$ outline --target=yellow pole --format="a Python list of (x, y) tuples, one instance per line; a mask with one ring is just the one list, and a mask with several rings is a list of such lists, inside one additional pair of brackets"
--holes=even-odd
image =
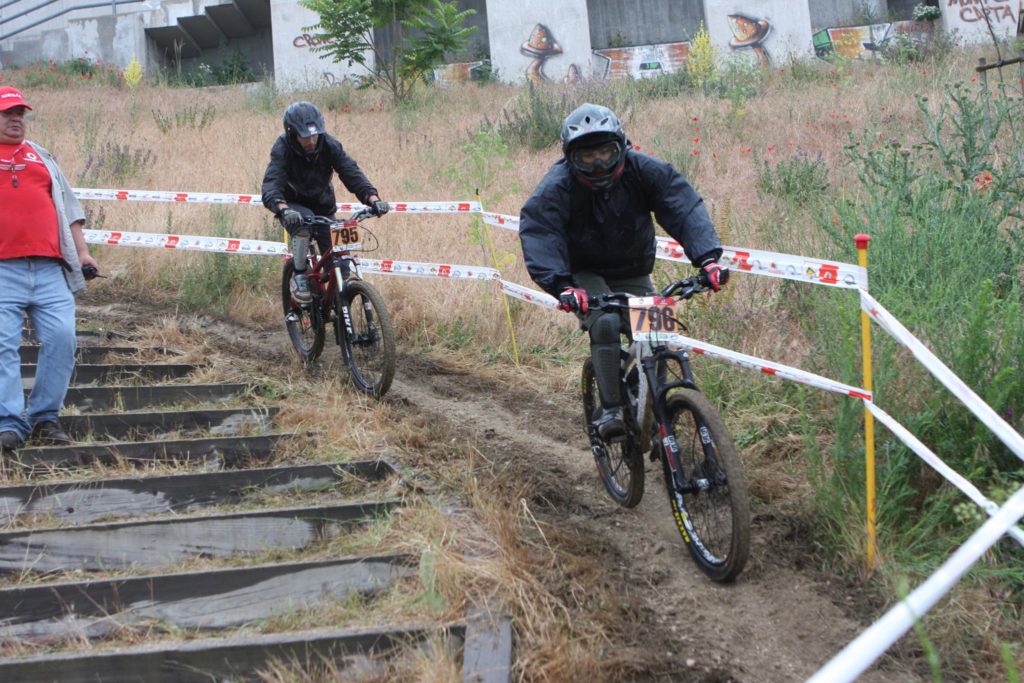
[[(865, 457), (866, 479), (866, 510), (867, 538), (866, 557), (867, 569), (869, 573), (875, 568), (877, 553), (875, 451), (874, 424), (872, 413), (865, 406)], [(866, 312), (860, 310), (863, 369), (863, 387), (869, 392), (873, 391), (872, 374), (870, 320)], [(858, 233), (855, 237), (859, 265), (866, 270), (868, 264), (867, 251), (870, 235)]]
[[(501, 298), (504, 304), (507, 323), (509, 331), (514, 361), (518, 368), (521, 363), (510, 306), (509, 297), (502, 294)], [(481, 219), (480, 216), (474, 216), (474, 220), (478, 221), (492, 265), (500, 274), (500, 269), (495, 248), (491, 236), (490, 230), (488, 224)], [(479, 191), (477, 195), (479, 198)]]

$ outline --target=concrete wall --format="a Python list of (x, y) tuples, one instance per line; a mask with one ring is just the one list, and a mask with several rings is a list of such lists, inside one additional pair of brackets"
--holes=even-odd
[(520, 0), (516, 2), (505, 0), (488, 0), (487, 5), (489, 38), (492, 63), (497, 69), (501, 79), (510, 82), (537, 81), (548, 80), (557, 82), (590, 77), (591, 63), (591, 49), (586, 0), (563, 0), (557, 3), (546, 0)]
[[(341, 82), (348, 78), (367, 73), (360, 65), (349, 65), (345, 63), (334, 63), (330, 57), (312, 51), (310, 47), (315, 41), (307, 27), (318, 23), (319, 15), (299, 5), (293, 0), (271, 0), (273, 59), (275, 71), (275, 83), (283, 89), (305, 88), (329, 85)], [(372, 68), (373, 60), (370, 54), (367, 65)]]
[(998, 38), (1006, 39), (1016, 35), (1018, 18), (1021, 7), (1019, 0), (941, 0), (944, 28), (948, 31), (956, 31), (963, 41), (973, 43), (991, 41), (986, 15), (991, 23), (993, 31)]
[(808, 57), (812, 55), (812, 35), (809, 9), (807, 3), (787, 0), (705, 0), (705, 14), (708, 30), (712, 40), (723, 53), (735, 56), (748, 56), (766, 64), (783, 63), (795, 57)]
[(886, 21), (889, 11), (887, 0), (818, 0), (809, 3), (809, 11), (812, 29), (816, 31), (823, 28), (841, 26), (848, 26), (869, 23), (881, 23)]
[(591, 46), (595, 50), (657, 44), (687, 42), (695, 34), (704, 18), (703, 3), (699, 1), (684, 2), (668, 0), (637, 2), (633, 0), (587, 0)]

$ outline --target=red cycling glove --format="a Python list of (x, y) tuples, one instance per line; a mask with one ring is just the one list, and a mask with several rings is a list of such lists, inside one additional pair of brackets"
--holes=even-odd
[(701, 267), (709, 285), (714, 292), (719, 292), (728, 280), (728, 270), (720, 266), (717, 261), (711, 260), (707, 260)]
[(585, 290), (578, 288), (570, 287), (563, 290), (558, 299), (559, 303), (558, 308), (563, 311), (568, 312), (577, 312), (584, 315), (588, 310), (587, 295)]

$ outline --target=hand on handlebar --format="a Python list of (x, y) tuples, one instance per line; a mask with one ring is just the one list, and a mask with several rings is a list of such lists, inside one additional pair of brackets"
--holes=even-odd
[(369, 209), (372, 215), (379, 217), (387, 214), (390, 208), (389, 203), (383, 200), (378, 199), (370, 203)]
[(291, 229), (295, 229), (302, 225), (303, 221), (303, 217), (300, 212), (286, 207), (279, 215), (280, 219), (285, 227)]
[(582, 289), (573, 287), (568, 287), (560, 294), (558, 308), (563, 311), (568, 312), (576, 312), (584, 315), (588, 309), (588, 297), (586, 291)]
[(719, 292), (723, 286), (727, 284), (729, 277), (729, 272), (728, 268), (724, 268), (715, 260), (709, 259), (702, 264), (700, 276), (703, 284), (715, 292)]

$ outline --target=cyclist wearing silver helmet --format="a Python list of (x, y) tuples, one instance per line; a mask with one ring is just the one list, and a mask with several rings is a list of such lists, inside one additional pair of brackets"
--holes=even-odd
[[(262, 186), (262, 203), (277, 216), (288, 232), (297, 276), (306, 271), (306, 256), (311, 236), (316, 240), (323, 254), (331, 249), (329, 229), (319, 225), (312, 232), (304, 223), (305, 218), (313, 215), (332, 217), (336, 214), (336, 200), (331, 175), (336, 172), (346, 189), (379, 216), (388, 212), (388, 204), (380, 199), (378, 192), (354, 160), (344, 150), (339, 140), (326, 133), (323, 115), (311, 102), (299, 101), (288, 106), (283, 115), (284, 133), (274, 142)], [(291, 285), (294, 300), (300, 304), (312, 301), (306, 277), (293, 277)]]
[(723, 250), (703, 201), (685, 177), (668, 163), (633, 150), (621, 122), (608, 107), (587, 103), (576, 109), (565, 119), (560, 135), (564, 156), (552, 166), (521, 210), (519, 232), (526, 268), (537, 285), (559, 300), (559, 309), (577, 314), (590, 335), (592, 360), (603, 409), (594, 422), (603, 440), (615, 440), (625, 435), (619, 379), (620, 319), (616, 313), (587, 312), (587, 293), (623, 291), (640, 296), (655, 292), (650, 275), (655, 264), (655, 232), (652, 211), (659, 225), (682, 245), (694, 266), (704, 270), (715, 292), (725, 283), (718, 262)]

